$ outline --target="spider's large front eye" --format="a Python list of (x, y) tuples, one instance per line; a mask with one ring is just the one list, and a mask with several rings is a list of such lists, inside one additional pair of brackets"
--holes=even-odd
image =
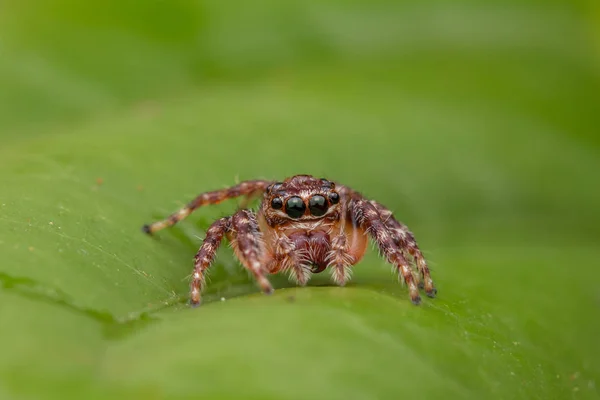
[(309, 201), (309, 210), (313, 216), (320, 216), (324, 215), (327, 211), (328, 207), (327, 201), (324, 196), (318, 195), (314, 195), (316, 196), (311, 197)]
[(283, 206), (283, 201), (281, 198), (277, 197), (275, 198), (273, 198), (271, 202), (271, 207), (274, 209), (281, 209)]
[(288, 199), (286, 203), (286, 211), (287, 215), (293, 218), (299, 218), (304, 214), (306, 207), (303, 201), (300, 197), (295, 196)]

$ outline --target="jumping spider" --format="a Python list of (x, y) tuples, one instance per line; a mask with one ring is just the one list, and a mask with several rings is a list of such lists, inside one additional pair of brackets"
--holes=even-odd
[(392, 216), (392, 212), (376, 201), (366, 199), (358, 192), (325, 179), (318, 179), (308, 175), (297, 175), (280, 182), (257, 180), (245, 181), (229, 188), (201, 194), (186, 206), (164, 220), (143, 226), (143, 231), (150, 234), (175, 224), (189, 215), (197, 208), (241, 196), (249, 198), (263, 194), (263, 198), (258, 213), (242, 208), (233, 215), (216, 220), (207, 231), (205, 239), (196, 255), (191, 285), (191, 304), (199, 305), (206, 271), (215, 257), (218, 248), (224, 236), (228, 238), (238, 259), (252, 274), (264, 293), (269, 294), (274, 290), (266, 276), (284, 270), (298, 285), (305, 285), (313, 273), (320, 273), (329, 266), (334, 283), (343, 286), (351, 277), (351, 266), (359, 262), (365, 253), (369, 237), (375, 242), (388, 262), (392, 264), (408, 287), (413, 304), (420, 304), (419, 287), (423, 288), (429, 297), (434, 297), (436, 293), (426, 262), (412, 234), (405, 225), (399, 222)]

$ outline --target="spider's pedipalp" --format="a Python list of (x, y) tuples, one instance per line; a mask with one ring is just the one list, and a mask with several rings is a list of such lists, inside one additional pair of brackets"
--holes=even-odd
[(288, 273), (288, 278), (293, 282), (303, 286), (307, 284), (312, 274), (311, 269), (307, 261), (310, 255), (308, 249), (298, 248), (292, 239), (285, 235), (280, 235), (275, 241), (273, 258), (276, 262), (274, 271), (281, 270)]
[(221, 203), (223, 201), (241, 196), (245, 196), (249, 198), (257, 194), (264, 192), (271, 182), (263, 180), (248, 180), (227, 188), (203, 193), (199, 195), (186, 206), (175, 212), (165, 219), (151, 224), (144, 225), (142, 229), (145, 233), (150, 234), (160, 230), (174, 225), (191, 214), (195, 210), (202, 206)]
[(264, 293), (269, 294), (273, 292), (273, 288), (265, 275), (267, 271), (264, 269), (265, 249), (255, 214), (248, 210), (241, 210), (232, 216), (231, 229), (228, 235), (238, 258), (242, 264), (253, 276)]
[(345, 234), (341, 233), (333, 238), (331, 242), (331, 249), (327, 257), (328, 265), (331, 269), (331, 276), (334, 282), (340, 286), (344, 286), (349, 279), (350, 281), (352, 269), (349, 267), (355, 263), (355, 259), (349, 251), (347, 243), (347, 238)]

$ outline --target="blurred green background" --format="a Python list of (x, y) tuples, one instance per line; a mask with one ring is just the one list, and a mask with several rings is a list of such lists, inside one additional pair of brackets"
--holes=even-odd
[[(363, 0), (222, 2), (182, 0), (154, 1), (3, 0), (0, 7), (0, 399), (130, 398), (339, 399), (457, 398), (600, 399), (600, 247), (600, 189), (600, 7), (596, 1), (420, 1)], [(276, 294), (263, 297), (224, 245), (212, 270), (204, 306), (193, 310), (185, 305), (192, 259), (211, 220), (236, 210), (235, 202), (201, 210), (181, 224), (150, 239), (140, 233), (139, 226), (172, 212), (198, 193), (257, 178), (279, 179), (298, 173), (310, 173), (344, 182), (388, 206), (413, 230), (429, 262), (440, 295), (417, 308), (374, 250), (355, 268), (355, 278), (347, 288), (333, 287), (325, 273), (314, 277), (308, 288), (295, 288), (283, 277), (274, 277)]]

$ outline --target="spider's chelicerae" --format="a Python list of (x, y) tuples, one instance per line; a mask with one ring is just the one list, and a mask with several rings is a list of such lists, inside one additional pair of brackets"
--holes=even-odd
[(423, 288), (428, 296), (434, 297), (436, 293), (426, 262), (412, 234), (405, 225), (395, 219), (391, 211), (376, 201), (369, 200), (347, 186), (337, 185), (329, 180), (315, 178), (309, 175), (297, 175), (280, 182), (257, 180), (245, 181), (229, 188), (201, 194), (186, 206), (166, 219), (143, 227), (144, 232), (150, 234), (175, 224), (201, 206), (219, 203), (227, 199), (243, 196), (249, 198), (263, 194), (263, 198), (258, 213), (242, 208), (233, 215), (216, 220), (207, 231), (205, 239), (196, 255), (191, 284), (191, 302), (194, 306), (200, 303), (206, 272), (215, 257), (218, 248), (224, 236), (228, 238), (238, 259), (251, 273), (264, 293), (270, 294), (274, 291), (266, 275), (284, 271), (300, 285), (305, 285), (313, 274), (329, 268), (334, 282), (342, 286), (351, 278), (351, 266), (360, 261), (366, 250), (369, 237), (374, 241), (388, 262), (392, 264), (407, 285), (413, 304), (420, 304), (419, 287)]

